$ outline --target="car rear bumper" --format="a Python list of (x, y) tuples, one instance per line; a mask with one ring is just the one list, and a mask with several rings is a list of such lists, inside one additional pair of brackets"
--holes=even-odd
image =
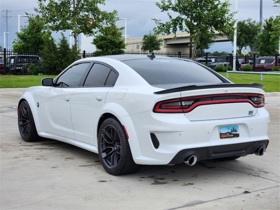
[[(190, 149), (185, 149), (178, 152), (176, 156), (171, 160), (169, 164), (179, 164), (185, 162), (187, 158), (193, 155), (195, 155), (196, 156), (198, 161), (203, 160), (222, 158), (231, 157), (245, 156), (250, 154), (254, 154), (261, 155), (266, 149), (268, 145), (269, 141), (270, 140), (263, 140), (261, 141), (249, 142), (236, 144), (224, 145), (219, 146), (205, 147)], [(261, 148), (263, 148), (263, 152), (259, 153)]]
[[(179, 114), (165, 115), (153, 115), (152, 119), (148, 114), (144, 118), (142, 114), (140, 119), (138, 118), (140, 115), (133, 116), (134, 125), (134, 129), (128, 126), (126, 126), (129, 136), (129, 141), (132, 153), (135, 163), (147, 165), (164, 165), (184, 162), (184, 159), (193, 154), (196, 154), (198, 160), (202, 160), (236, 156), (243, 156), (255, 153), (259, 146), (267, 147), (269, 139), (267, 135), (269, 119), (269, 114), (264, 108), (260, 108), (255, 116), (248, 117), (219, 120), (194, 121), (196, 122), (186, 121), (185, 117)], [(226, 125), (238, 125), (239, 129), (239, 135), (225, 138), (221, 138), (220, 128)], [(130, 125), (127, 122), (123, 125)]]

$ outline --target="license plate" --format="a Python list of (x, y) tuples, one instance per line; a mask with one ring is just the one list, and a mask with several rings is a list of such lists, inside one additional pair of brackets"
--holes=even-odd
[(220, 126), (219, 129), (220, 139), (235, 138), (239, 137), (239, 129), (238, 125), (223, 125), (225, 126)]

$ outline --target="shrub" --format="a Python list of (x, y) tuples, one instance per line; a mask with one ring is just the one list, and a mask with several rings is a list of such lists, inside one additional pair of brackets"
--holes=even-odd
[(36, 66), (35, 64), (30, 64), (28, 72), (29, 75), (37, 75), (43, 72), (42, 71), (42, 70), (40, 66)]
[(252, 70), (252, 66), (249, 64), (247, 64), (243, 66), (242, 69), (244, 71), (251, 71)]
[(227, 66), (227, 70), (231, 71), (232, 70), (233, 70), (232, 66)]
[(272, 71), (280, 71), (280, 67), (276, 66), (273, 66), (272, 69)]
[(226, 72), (227, 71), (227, 67), (222, 64), (215, 66), (214, 69), (215, 71), (220, 72)]

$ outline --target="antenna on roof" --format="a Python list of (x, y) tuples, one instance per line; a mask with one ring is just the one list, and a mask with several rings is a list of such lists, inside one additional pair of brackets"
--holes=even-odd
[(154, 53), (155, 52), (148, 52), (150, 53), (146, 56), (148, 57), (152, 60), (156, 57)]

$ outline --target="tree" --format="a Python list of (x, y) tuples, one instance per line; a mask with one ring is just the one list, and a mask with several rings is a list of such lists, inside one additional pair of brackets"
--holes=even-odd
[(214, 40), (217, 33), (221, 33), (222, 35), (226, 35), (233, 34), (233, 29), (234, 21), (233, 17), (234, 13), (231, 13), (229, 7), (229, 1), (211, 0), (213, 1), (205, 0), (161, 0), (161, 3), (155, 3), (160, 8), (162, 12), (168, 12), (169, 22), (163, 23), (159, 20), (154, 19), (157, 25), (155, 29), (156, 33), (162, 33), (167, 34), (174, 33), (176, 38), (176, 34), (178, 31), (182, 31), (190, 33), (190, 57), (192, 57), (192, 44), (195, 43), (195, 48), (200, 49), (207, 49)]
[(29, 16), (28, 19), (29, 24), (25, 27), (23, 27), (21, 32), (17, 32), (17, 38), (13, 43), (13, 50), (18, 53), (28, 53), (39, 54), (40, 50), (44, 48), (45, 43), (51, 36), (51, 32), (46, 30), (44, 30), (44, 23), (40, 17), (38, 16)]
[(246, 19), (248, 20), (240, 21), (237, 24), (237, 45), (239, 49), (239, 50), (238, 54), (241, 55), (242, 49), (244, 47), (250, 46), (252, 52), (254, 49), (256, 49), (257, 45), (258, 35), (260, 32), (260, 28), (259, 24), (255, 21), (250, 20), (252, 19)]
[(280, 55), (280, 16), (277, 16), (273, 21), (272, 27), (271, 38), (271, 42), (275, 41), (273, 40), (278, 40), (278, 55)]
[(160, 50), (160, 48), (162, 41), (161, 39), (157, 39), (156, 35), (150, 33), (149, 35), (144, 35), (143, 40), (142, 38), (143, 43), (141, 49), (143, 51), (147, 51), (151, 52), (155, 50)]
[(77, 57), (78, 53), (77, 49), (73, 46), (72, 49), (70, 49), (69, 44), (67, 41), (67, 40), (64, 35), (64, 34), (61, 33), (62, 39), (61, 37), (59, 44), (58, 42), (57, 53), (57, 60), (58, 62), (57, 69), (59, 72), (66, 68), (69, 65), (75, 61)]
[(124, 28), (119, 28), (118, 29), (116, 25), (112, 25), (104, 28), (100, 30), (100, 33), (94, 38), (92, 44), (96, 45), (97, 51), (93, 54), (96, 56), (105, 55), (124, 54), (125, 44), (124, 40), (122, 36), (122, 29)]
[(272, 18), (272, 17), (266, 20), (265, 19), (265, 24), (264, 24), (262, 32), (259, 36), (258, 49), (259, 54), (262, 55), (276, 55), (278, 50), (279, 38), (280, 34), (279, 25), (279, 19), (277, 18)]
[(43, 49), (40, 51), (40, 55), (42, 59), (42, 69), (44, 73), (49, 74), (57, 74), (60, 72), (57, 67), (58, 67), (57, 52), (57, 47), (53, 38), (51, 36), (47, 41), (46, 39), (46, 44), (45, 44)]
[(77, 46), (78, 40), (78, 35), (82, 33), (86, 35), (92, 35), (94, 34), (105, 25), (110, 24), (114, 24), (117, 18), (117, 11), (109, 12), (101, 11), (98, 6), (101, 4), (105, 4), (105, 0), (42, 0), (38, 0), (39, 8), (35, 9), (42, 17), (47, 27), (54, 31), (62, 31), (71, 30), (75, 41), (75, 46)]
[(78, 53), (77, 49), (74, 46), (71, 50), (70, 48), (66, 38), (65, 38), (64, 34), (61, 33), (61, 37), (60, 42), (56, 45), (54, 38), (50, 37), (44, 47), (40, 52), (40, 53), (42, 60), (42, 68), (45, 73), (50, 74), (58, 74), (68, 66), (76, 60)]

